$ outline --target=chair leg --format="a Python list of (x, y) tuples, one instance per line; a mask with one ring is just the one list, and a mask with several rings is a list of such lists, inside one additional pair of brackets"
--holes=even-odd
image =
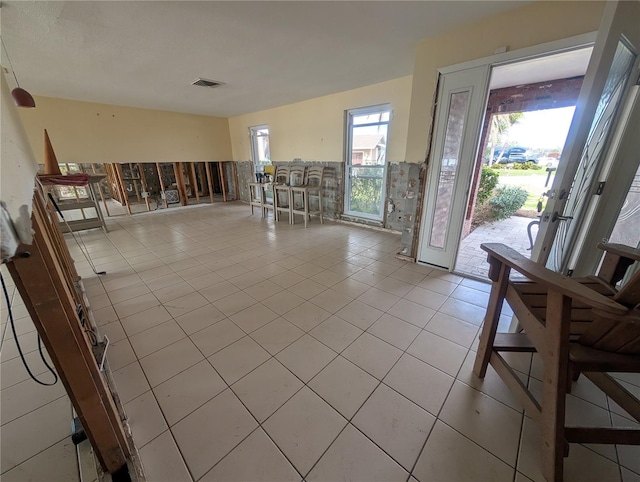
[(293, 225), (294, 223), (295, 225), (295, 220), (293, 210), (293, 195), (292, 191), (289, 191), (289, 224)]
[(493, 281), (488, 306), (483, 325), (477, 354), (473, 370), (476, 375), (480, 378), (484, 378), (491, 355), (500, 316), (508, 284), (510, 269), (507, 265), (503, 264), (492, 258), (489, 264), (493, 263), (491, 267), (490, 276)]
[(319, 212), (320, 222), (322, 225), (323, 223), (323, 210), (322, 195), (322, 191), (318, 191)]
[(565, 323), (571, 314), (571, 300), (558, 292), (549, 291), (544, 334), (544, 350), (538, 350), (543, 360), (543, 380), (541, 424), (542, 445), (541, 450), (543, 474), (547, 481), (561, 482), (563, 478), (563, 464), (566, 448), (566, 440), (564, 435), (567, 379), (569, 375), (569, 323)]
[(305, 215), (304, 213), (305, 220), (304, 218), (305, 225), (305, 229), (306, 227), (307, 229), (310, 216), (309, 213), (309, 198), (308, 193), (304, 193), (302, 194), (303, 198), (303, 200)]

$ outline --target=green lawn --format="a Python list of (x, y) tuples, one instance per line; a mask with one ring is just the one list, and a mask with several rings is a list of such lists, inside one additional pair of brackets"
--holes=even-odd
[(551, 187), (555, 173), (553, 173), (546, 188), (545, 185), (548, 173), (544, 170), (513, 170), (501, 169), (495, 171), (499, 173), (499, 185), (505, 185), (518, 186), (526, 189), (529, 195), (522, 209), (536, 211), (538, 201), (543, 192), (548, 191)]

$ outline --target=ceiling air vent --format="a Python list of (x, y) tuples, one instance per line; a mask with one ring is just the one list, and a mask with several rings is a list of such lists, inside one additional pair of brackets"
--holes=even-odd
[(205, 87), (214, 88), (225, 84), (222, 82), (201, 78), (199, 78), (193, 82), (192, 81), (192, 85)]

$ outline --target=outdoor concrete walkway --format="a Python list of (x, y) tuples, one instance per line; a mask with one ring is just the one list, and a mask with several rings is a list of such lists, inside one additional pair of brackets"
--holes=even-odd
[[(456, 272), (486, 279), (489, 265), (486, 261), (487, 255), (480, 247), (480, 243), (491, 242), (503, 243), (515, 249), (526, 257), (530, 257), (530, 246), (527, 234), (527, 225), (535, 219), (530, 218), (513, 216), (507, 220), (486, 224), (477, 228), (464, 239), (462, 240), (455, 267)], [(533, 226), (532, 233), (534, 240), (537, 233), (537, 226)]]

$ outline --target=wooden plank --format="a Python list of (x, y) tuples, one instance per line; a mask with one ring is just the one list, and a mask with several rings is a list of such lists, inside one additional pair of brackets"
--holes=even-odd
[(565, 431), (567, 442), (594, 444), (610, 444), (633, 445), (640, 445), (640, 430), (631, 428), (589, 427), (567, 427)]
[(586, 371), (582, 373), (626, 411), (634, 417), (640, 423), (640, 401), (630, 392), (610, 376), (602, 372), (590, 372)]
[[(35, 193), (33, 198), (39, 200), (33, 204), (34, 215), (46, 220), (43, 227), (45, 234), (50, 240), (53, 251), (53, 255), (60, 261), (60, 265), (63, 275), (63, 279), (66, 286), (69, 291), (73, 295), (75, 306), (81, 306), (85, 313), (87, 308), (84, 298), (80, 295), (76, 289), (76, 283), (80, 278), (77, 273), (74, 262), (68, 250), (68, 248), (60, 232), (56, 227), (58, 217), (52, 211), (51, 206), (43, 203), (41, 195), (42, 191)], [(83, 333), (85, 338), (89, 335)]]
[(540, 425), (542, 440), (542, 473), (548, 481), (557, 480), (562, 480), (563, 472), (563, 464), (566, 440), (564, 432), (565, 422), (566, 392), (568, 374), (569, 336), (571, 300), (560, 291), (550, 291), (548, 303), (546, 326), (544, 332), (544, 349), (537, 350), (542, 358), (543, 366), (542, 411), (540, 421)]
[(191, 162), (189, 164), (189, 170), (190, 182), (192, 193), (194, 193), (196, 198), (196, 203), (198, 204), (200, 203), (199, 198), (199, 187), (197, 182), (197, 178), (195, 170), (195, 163)]
[(507, 290), (506, 298), (509, 304), (517, 318), (535, 347), (539, 350), (543, 349), (545, 341), (544, 338), (544, 326), (541, 320), (534, 315), (524, 303), (512, 284), (510, 284)]
[(215, 202), (214, 201), (214, 192), (212, 178), (211, 174), (210, 163), (209, 162), (205, 162), (205, 164), (206, 176), (209, 190), (209, 194), (211, 203)]
[(205, 170), (204, 166), (205, 162), (197, 162), (195, 164), (197, 176), (197, 179), (199, 179), (199, 184), (201, 188), (199, 193), (204, 197), (208, 195), (208, 186), (207, 186)]
[(496, 334), (493, 346), (495, 352), (531, 352), (536, 351), (535, 347), (529, 338), (526, 333), (496, 333)]
[[(500, 315), (508, 285), (510, 269), (506, 264), (501, 264), (496, 280), (492, 284), (487, 310), (484, 320), (484, 325), (480, 337), (479, 345), (473, 371), (480, 378), (484, 378), (491, 355)], [(274, 206), (277, 194), (275, 186), (274, 188)]]
[(174, 162), (173, 164), (177, 187), (180, 197), (181, 205), (186, 206), (188, 205), (188, 200), (183, 172), (182, 163), (180, 162)]
[(60, 262), (44, 227), (47, 222), (41, 215), (41, 210), (33, 209), (34, 243), (29, 246), (21, 245), (16, 256), (8, 265), (9, 271), (42, 340), (78, 414), (99, 460), (104, 469), (111, 473), (121, 470), (125, 465), (129, 450), (122, 425), (111, 395), (100, 373), (91, 349), (87, 343), (78, 318), (72, 296), (65, 282)]
[(224, 202), (227, 202), (226, 182), (226, 178), (222, 164), (222, 162), (217, 162), (220, 181), (221, 187), (222, 187), (223, 197)]
[(539, 424), (541, 413), (541, 406), (529, 391), (518, 376), (498, 353), (494, 351), (491, 356), (490, 363), (496, 372), (511, 391), (519, 400), (524, 406), (528, 413), (527, 414)]
[(166, 199), (164, 182), (163, 181), (162, 170), (160, 166), (160, 163), (156, 163), (157, 170), (159, 179), (159, 182), (164, 202), (165, 208), (168, 208), (168, 203)]

